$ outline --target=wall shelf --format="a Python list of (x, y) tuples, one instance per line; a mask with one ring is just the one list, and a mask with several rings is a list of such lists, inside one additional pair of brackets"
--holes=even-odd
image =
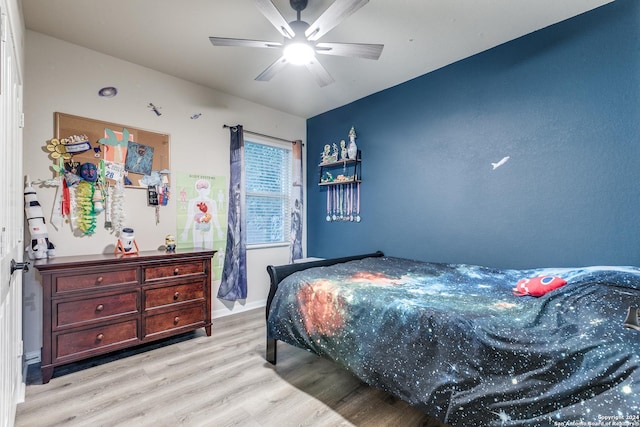
[(358, 149), (356, 159), (349, 159), (332, 162), (321, 163), (318, 165), (319, 169), (319, 186), (346, 185), (361, 182), (361, 153)]
[(343, 185), (356, 183), (360, 183), (363, 181), (359, 180), (346, 180), (342, 181), (336, 181), (326, 182), (322, 182), (317, 185), (321, 186), (328, 186)]

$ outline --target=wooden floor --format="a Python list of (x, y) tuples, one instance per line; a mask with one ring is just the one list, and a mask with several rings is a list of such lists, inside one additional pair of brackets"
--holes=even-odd
[(264, 310), (259, 309), (214, 320), (213, 334), (210, 338), (201, 330), (139, 349), (122, 351), (115, 354), (57, 368), (50, 383), (42, 385), (38, 366), (33, 366), (28, 375), (25, 403), (18, 405), (15, 427), (64, 426), (232, 426), (255, 427), (262, 426), (444, 426), (437, 421), (381, 391), (369, 387), (333, 363), (283, 343), (278, 344), (278, 364), (274, 367), (264, 360), (265, 338)]

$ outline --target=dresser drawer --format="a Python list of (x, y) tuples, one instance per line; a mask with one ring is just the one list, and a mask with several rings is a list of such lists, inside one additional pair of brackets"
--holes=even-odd
[(133, 319), (128, 321), (96, 327), (80, 331), (71, 332), (57, 335), (55, 357), (58, 359), (109, 347), (116, 347), (124, 344), (131, 345), (133, 341), (138, 341), (137, 326), (137, 320)]
[(53, 327), (58, 328), (68, 326), (78, 326), (83, 323), (129, 314), (134, 314), (138, 312), (138, 306), (139, 294), (137, 290), (119, 294), (98, 296), (79, 300), (69, 301), (64, 300), (53, 302), (54, 306), (52, 311), (54, 317)]
[(148, 315), (145, 320), (144, 330), (146, 335), (143, 338), (145, 339), (157, 334), (182, 328), (194, 329), (198, 327), (204, 326), (205, 312), (206, 304), (199, 304), (197, 305), (190, 305), (179, 309), (157, 314)]
[(196, 282), (163, 287), (159, 288), (151, 288), (144, 290), (144, 301), (145, 309), (166, 305), (189, 301), (204, 300), (204, 283), (201, 281)]
[(137, 283), (137, 268), (132, 268), (127, 270), (96, 272), (86, 272), (77, 275), (63, 276), (59, 276), (55, 278), (55, 292), (59, 293), (83, 289), (88, 289), (105, 286), (129, 283)]
[(203, 275), (205, 274), (204, 264), (202, 261), (195, 260), (191, 261), (188, 261), (176, 263), (168, 263), (160, 265), (150, 266), (144, 268), (143, 279), (145, 282), (159, 279), (176, 278), (183, 276), (187, 276), (196, 274)]

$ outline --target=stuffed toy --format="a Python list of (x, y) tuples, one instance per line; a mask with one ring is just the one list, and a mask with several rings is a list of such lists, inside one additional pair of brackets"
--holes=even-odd
[(25, 187), (24, 195), (26, 219), (31, 238), (31, 243), (27, 247), (28, 255), (30, 259), (42, 259), (55, 256), (55, 248), (48, 238), (48, 230), (45, 222), (43, 210), (39, 202), (34, 188), (29, 185)]
[(523, 296), (528, 295), (538, 297), (543, 295), (568, 283), (562, 278), (554, 276), (540, 276), (540, 277), (521, 279), (513, 290), (513, 294), (517, 296)]

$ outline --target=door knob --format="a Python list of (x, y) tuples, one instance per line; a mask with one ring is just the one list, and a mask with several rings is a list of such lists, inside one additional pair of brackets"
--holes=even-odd
[(28, 265), (30, 264), (27, 262), (16, 262), (13, 258), (11, 261), (10, 269), (10, 273), (12, 274), (17, 270), (21, 269), (25, 272), (29, 270)]

